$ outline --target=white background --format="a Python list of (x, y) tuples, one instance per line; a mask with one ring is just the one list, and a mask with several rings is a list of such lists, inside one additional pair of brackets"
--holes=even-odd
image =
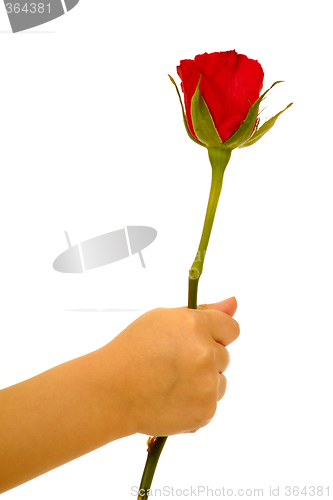
[[(197, 433), (169, 438), (154, 478), (153, 487), (171, 486), (181, 489), (203, 485), (213, 488), (263, 488), (268, 496), (269, 488), (280, 486), (280, 497), (286, 485), (332, 487), (332, 244), (332, 67), (331, 6), (329, 1), (307, 2), (219, 1), (115, 2), (82, 0), (70, 13), (42, 27), (12, 35), (4, 7), (0, 5), (1, 101), (0, 137), (1, 291), (0, 387), (6, 387), (106, 344), (143, 312), (158, 306), (175, 307), (187, 304), (187, 274), (198, 247), (210, 184), (210, 167), (205, 151), (188, 139), (183, 126), (178, 98), (167, 74), (175, 75), (178, 62), (201, 53), (235, 49), (260, 62), (265, 72), (264, 90), (277, 80), (286, 80), (269, 92), (261, 119), (268, 118), (290, 103), (294, 102), (269, 133), (253, 147), (234, 151), (228, 167), (199, 290), (199, 303), (215, 302), (235, 294), (239, 302), (235, 317), (241, 326), (241, 336), (230, 348), (231, 364), (227, 371), (228, 389), (211, 424)], [(146, 455), (145, 436), (137, 435), (110, 444), (4, 494), (4, 500), (127, 499), (140, 480)], [(148, 225), (159, 231), (156, 241), (143, 252), (147, 269), (142, 269), (138, 255), (82, 275), (64, 275), (52, 270), (53, 259), (67, 247), (63, 230), (67, 230), (73, 244), (126, 225)], [(83, 313), (66, 311), (72, 308), (129, 308), (138, 312)]]

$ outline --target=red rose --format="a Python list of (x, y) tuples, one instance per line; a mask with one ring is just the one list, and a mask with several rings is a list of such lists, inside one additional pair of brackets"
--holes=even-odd
[(198, 140), (194, 131), (191, 114), (191, 103), (201, 76), (199, 90), (208, 107), (221, 140), (225, 142), (238, 130), (241, 124), (246, 118), (251, 107), (259, 97), (263, 84), (264, 74), (260, 63), (234, 51), (229, 51), (198, 55), (192, 60), (182, 60), (177, 68), (177, 72), (182, 81), (181, 85), (184, 95), (187, 124), (193, 137)]

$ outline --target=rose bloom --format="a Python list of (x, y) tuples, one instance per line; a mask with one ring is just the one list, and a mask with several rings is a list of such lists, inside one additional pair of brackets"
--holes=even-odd
[(191, 101), (201, 76), (199, 89), (209, 109), (222, 142), (226, 142), (238, 129), (247, 116), (251, 106), (259, 97), (263, 84), (264, 73), (258, 61), (250, 59), (246, 55), (239, 54), (234, 50), (225, 52), (205, 53), (197, 56), (192, 60), (182, 60), (177, 68), (177, 72), (182, 81), (181, 85), (184, 95), (186, 117), (189, 129), (193, 137), (198, 140), (194, 132), (191, 114)]

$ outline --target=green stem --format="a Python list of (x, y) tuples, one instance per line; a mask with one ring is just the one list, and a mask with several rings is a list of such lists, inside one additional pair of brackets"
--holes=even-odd
[(144, 471), (142, 477), (138, 494), (138, 500), (148, 500), (149, 491), (155, 471), (159, 457), (166, 441), (168, 437), (157, 437), (155, 441), (152, 444), (148, 445), (148, 454), (146, 462)]
[(208, 148), (209, 159), (212, 167), (212, 175), (211, 186), (204, 224), (202, 233), (196, 257), (189, 271), (189, 287), (188, 308), (197, 309), (197, 298), (198, 282), (201, 275), (211, 232), (222, 186), (224, 173), (226, 167), (230, 159), (231, 151), (218, 148)]
[[(208, 148), (209, 159), (212, 167), (212, 175), (211, 186), (205, 220), (197, 255), (189, 272), (189, 283), (188, 308), (197, 309), (197, 301), (198, 285), (199, 279), (202, 273), (203, 264), (210, 236), (217, 206), (222, 186), (224, 172), (231, 155), (231, 150), (225, 150), (217, 148)], [(142, 478), (138, 495), (138, 500), (147, 500), (152, 481), (159, 457), (166, 441), (168, 437), (157, 437), (155, 441), (149, 446), (147, 458)]]

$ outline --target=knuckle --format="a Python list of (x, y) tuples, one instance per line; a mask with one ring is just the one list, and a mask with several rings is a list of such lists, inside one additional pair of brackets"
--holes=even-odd
[(200, 359), (202, 367), (208, 369), (214, 366), (216, 358), (216, 354), (214, 349), (210, 346), (205, 346), (202, 347), (202, 349)]
[(202, 304), (198, 306), (197, 309), (204, 310), (209, 310), (209, 305), (207, 304)]
[(219, 376), (215, 373), (211, 373), (202, 379), (202, 385), (199, 390), (198, 407), (199, 417), (200, 421), (210, 421), (213, 417), (216, 411), (217, 401), (217, 391), (219, 383)]
[(209, 423), (215, 415), (217, 407), (217, 402), (216, 397), (213, 401), (212, 399), (208, 402), (206, 402), (206, 404), (202, 406), (200, 413), (200, 421), (205, 425)]
[(220, 380), (218, 390), (218, 401), (222, 399), (224, 396), (226, 392), (227, 386), (227, 381), (226, 377), (222, 374), (220, 377)]
[(225, 360), (226, 368), (224, 369), (227, 369), (230, 364), (231, 360), (230, 354), (228, 350), (228, 349), (225, 348), (224, 353), (225, 351)]
[(187, 308), (185, 309), (180, 311), (182, 324), (182, 330), (186, 332), (189, 332), (190, 335), (192, 335), (196, 332), (197, 328), (197, 315), (192, 313), (195, 311)]
[(234, 332), (236, 339), (240, 334), (240, 326), (239, 324), (235, 319), (231, 318), (233, 320), (232, 323)]

